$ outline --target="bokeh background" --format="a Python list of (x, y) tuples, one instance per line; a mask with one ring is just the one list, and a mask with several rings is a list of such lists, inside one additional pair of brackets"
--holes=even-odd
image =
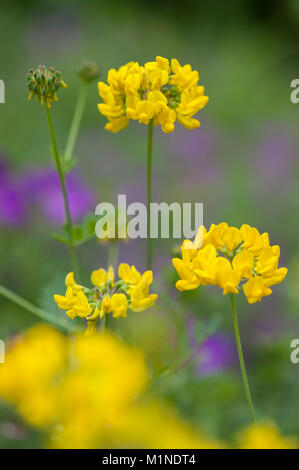
[[(64, 148), (80, 84), (76, 68), (83, 58), (94, 60), (101, 70), (101, 79), (105, 81), (108, 69), (132, 60), (143, 63), (159, 55), (178, 58), (181, 63), (190, 63), (197, 71), (211, 101), (200, 114), (201, 128), (192, 132), (177, 125), (175, 133), (167, 135), (155, 129), (153, 167), (153, 199), (157, 201), (196, 201), (204, 203), (204, 224), (224, 222), (238, 226), (246, 222), (270, 234), (271, 243), (281, 245), (281, 263), (290, 269), (285, 283), (275, 287), (273, 295), (250, 307), (240, 295), (237, 300), (241, 332), (255, 405), (259, 418), (270, 418), (277, 422), (283, 433), (299, 435), (299, 367), (290, 362), (290, 341), (299, 336), (298, 163), (298, 106), (290, 102), (290, 81), (298, 76), (299, 7), (295, 0), (269, 1), (193, 2), (123, 1), (1, 1), (0, 30), (1, 78), (6, 84), (6, 103), (0, 106), (0, 282), (47, 310), (55, 309), (51, 294), (69, 269), (66, 249), (51, 236), (62, 223), (61, 195), (51, 166), (50, 147), (46, 118), (39, 105), (28, 101), (24, 76), (29, 68), (44, 63), (58, 67), (69, 87), (59, 93), (60, 101), (53, 108), (53, 120), (60, 150)], [(127, 341), (144, 348), (153, 374), (186, 356), (195, 348), (196, 352), (192, 360), (156, 385), (156, 393), (172, 402), (190, 422), (205, 429), (214, 436), (229, 440), (249, 419), (234, 347), (229, 299), (215, 289), (199, 290), (193, 293), (178, 295), (173, 287), (176, 277), (171, 264), (171, 252), (180, 241), (160, 240), (155, 243), (154, 271), (161, 300), (153, 310), (116, 322), (113, 329)], [(117, 194), (127, 194), (128, 202), (145, 201), (146, 128), (132, 122), (127, 130), (115, 135), (104, 131), (105, 119), (97, 111), (98, 95), (95, 83), (90, 86), (87, 105), (75, 151), (78, 167), (69, 175), (69, 188), (74, 219), (79, 220), (101, 201), (116, 202)], [(0, 447), (37, 447), (41, 445), (41, 436), (23, 424), (11, 409), (2, 404), (0, 408)], [(6, 340), (39, 319), (0, 297), (0, 338)], [(107, 247), (94, 240), (81, 248), (79, 253), (83, 276), (87, 279), (90, 271), (107, 263)], [(120, 245), (119, 260), (134, 264), (142, 270), (145, 266), (145, 244), (141, 241), (131, 241)]]

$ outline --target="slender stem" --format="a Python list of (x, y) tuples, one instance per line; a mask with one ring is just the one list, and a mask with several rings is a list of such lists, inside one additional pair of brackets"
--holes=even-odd
[(60, 322), (59, 318), (55, 318), (54, 316), (40, 308), (32, 304), (7, 288), (1, 285), (0, 286), (0, 294), (21, 307), (30, 312), (41, 319), (49, 322), (54, 324), (61, 329), (68, 332), (74, 332), (78, 330), (78, 328), (74, 326), (70, 325), (66, 325), (62, 319)]
[(65, 150), (64, 156), (65, 160), (70, 161), (72, 157), (77, 137), (81, 122), (84, 110), (86, 103), (88, 91), (88, 83), (84, 81), (81, 81), (79, 92), (74, 114), (69, 133)]
[(117, 266), (118, 254), (118, 242), (116, 241), (110, 241), (112, 242), (108, 242), (109, 244), (108, 248), (107, 267), (108, 270), (111, 265), (115, 270)]
[(152, 268), (152, 253), (153, 249), (150, 228), (150, 206), (152, 198), (152, 180), (151, 182), (152, 177), (151, 172), (152, 174), (152, 153), (153, 131), (153, 120), (151, 120), (148, 125), (147, 153), (147, 225), (148, 237), (147, 260), (147, 268), (150, 269)]
[(104, 328), (105, 332), (107, 332), (109, 327), (109, 314), (106, 314), (105, 317), (105, 321)]
[(59, 176), (63, 198), (65, 212), (66, 224), (69, 235), (69, 239), (70, 241), (69, 245), (70, 253), (72, 268), (78, 279), (79, 274), (78, 263), (76, 251), (75, 247), (73, 244), (72, 226), (73, 228), (72, 222), (69, 205), (66, 188), (65, 181), (60, 159), (55, 135), (51, 116), (49, 108), (46, 105), (46, 111), (50, 133), (52, 141), (53, 147), (54, 156), (56, 164), (57, 169)]
[(254, 409), (250, 391), (246, 369), (243, 355), (241, 342), (238, 324), (237, 313), (235, 305), (235, 300), (233, 294), (231, 294), (231, 301), (233, 317), (234, 330), (238, 352), (240, 365), (242, 376), (244, 389), (253, 421), (257, 427), (257, 424)]

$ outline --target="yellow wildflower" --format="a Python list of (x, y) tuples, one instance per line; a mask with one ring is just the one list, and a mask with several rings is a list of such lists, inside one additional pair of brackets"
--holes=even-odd
[(110, 334), (99, 334), (92, 336), (69, 337), (44, 324), (32, 328), (14, 340), (7, 352), (6, 363), (0, 370), (0, 397), (13, 405), (24, 420), (45, 434), (48, 446), (52, 448), (116, 448), (120, 447), (161, 448), (211, 448), (221, 446), (218, 442), (198, 433), (187, 423), (167, 403), (150, 399), (141, 401), (138, 397), (148, 390), (148, 372), (142, 352), (126, 345)]
[(240, 281), (240, 277), (238, 273), (233, 269), (229, 260), (225, 258), (219, 258), (217, 265), (217, 270), (216, 275), (217, 283), (223, 290), (223, 295), (230, 293), (238, 294), (238, 286)]
[(142, 67), (136, 62), (130, 62), (117, 70), (112, 69), (108, 72), (107, 83), (98, 82), (98, 92), (104, 103), (98, 103), (98, 110), (109, 120), (105, 127), (107, 131), (117, 132), (127, 127), (130, 119), (136, 120), (147, 126), (152, 119), (154, 125), (160, 125), (164, 133), (174, 132), (174, 124), (176, 120), (188, 129), (194, 129), (200, 126), (199, 121), (193, 116), (208, 103), (208, 97), (204, 95), (204, 87), (198, 85), (199, 75), (197, 71), (193, 71), (190, 65), (181, 66), (176, 59), (171, 59), (171, 66), (168, 59), (158, 56), (155, 61), (146, 62)]
[(106, 295), (103, 299), (101, 303), (101, 305), (99, 315), (100, 319), (103, 319), (105, 315), (110, 313), (112, 309), (112, 305), (110, 296), (108, 295)]
[(100, 288), (102, 288), (108, 281), (111, 285), (111, 287), (113, 286), (114, 278), (114, 271), (112, 266), (110, 266), (107, 273), (106, 269), (101, 268), (92, 272), (91, 277), (91, 283)]
[(176, 257), (172, 260), (180, 279), (176, 283), (177, 289), (181, 291), (195, 289), (201, 285), (217, 285), (223, 289), (223, 294), (237, 294), (242, 287), (249, 303), (253, 303), (272, 293), (270, 286), (282, 282), (287, 273), (287, 268), (278, 268), (280, 252), (279, 246), (270, 246), (268, 233), (260, 234), (256, 228), (244, 225), (239, 229), (235, 227), (229, 227), (227, 223), (216, 225), (212, 224), (208, 232), (204, 227), (200, 227), (194, 241), (185, 240), (181, 247), (182, 259)]
[(69, 273), (66, 277), (65, 283), (67, 288), (65, 296), (61, 295), (54, 295), (54, 300), (60, 309), (66, 310), (66, 314), (71, 318), (80, 317), (87, 320), (87, 335), (93, 334), (96, 330), (98, 317), (101, 321), (108, 314), (113, 313), (112, 317), (118, 319), (122, 317), (126, 317), (128, 309), (138, 312), (142, 311), (153, 306), (158, 296), (155, 294), (150, 294), (149, 289), (153, 279), (153, 275), (152, 271), (147, 271), (142, 274), (134, 267), (124, 263), (120, 263), (118, 270), (119, 279), (115, 280), (114, 270), (111, 266), (107, 271), (102, 268), (93, 271), (91, 275), (91, 281), (94, 287), (90, 288), (78, 285), (75, 280), (73, 273)]
[(233, 269), (239, 274), (240, 278), (247, 278), (249, 279), (252, 275), (253, 268), (254, 264), (254, 257), (253, 253), (248, 250), (244, 249), (241, 252), (237, 253), (232, 262)]
[(128, 301), (127, 297), (123, 294), (122, 293), (118, 294), (113, 294), (111, 301), (111, 307), (113, 314), (113, 318), (127, 317)]
[(265, 285), (264, 279), (261, 277), (256, 276), (249, 279), (243, 287), (244, 294), (246, 295), (249, 304), (250, 303), (251, 304), (261, 300), (264, 296), (268, 296), (272, 293), (271, 289)]
[(118, 271), (118, 277), (127, 283), (129, 283), (132, 285), (136, 285), (141, 279), (141, 275), (137, 270), (133, 264), (131, 267), (129, 265), (125, 263), (121, 263), (119, 266)]

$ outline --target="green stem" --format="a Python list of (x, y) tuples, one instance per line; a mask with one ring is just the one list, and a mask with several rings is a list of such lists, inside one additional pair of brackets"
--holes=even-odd
[(79, 277), (79, 273), (77, 256), (75, 247), (73, 244), (72, 226), (73, 228), (72, 222), (69, 205), (66, 188), (65, 182), (64, 175), (62, 168), (55, 135), (51, 116), (49, 108), (46, 105), (46, 111), (50, 133), (52, 141), (53, 149), (54, 156), (59, 177), (63, 196), (64, 207), (65, 211), (66, 224), (69, 235), (69, 245), (71, 261), (72, 268), (76, 276)]
[(82, 81), (80, 87), (77, 101), (74, 114), (69, 133), (64, 155), (65, 160), (70, 161), (72, 158), (73, 152), (81, 122), (84, 110), (86, 103), (88, 91), (88, 83)]
[(107, 332), (109, 327), (109, 314), (106, 314), (105, 317), (105, 321), (104, 328), (105, 332)]
[(109, 243), (108, 250), (107, 268), (108, 270), (111, 265), (114, 269), (116, 269), (118, 260), (118, 242), (116, 241), (110, 241), (112, 242), (107, 242)]
[(148, 125), (147, 153), (147, 230), (148, 236), (147, 259), (147, 268), (150, 269), (152, 268), (152, 254), (153, 250), (150, 229), (150, 206), (152, 198), (152, 183), (151, 179), (152, 169), (152, 153), (153, 131), (153, 120), (151, 120)]
[(233, 318), (233, 322), (236, 341), (238, 352), (240, 365), (242, 376), (244, 389), (248, 404), (253, 421), (257, 427), (257, 424), (253, 404), (251, 396), (245, 364), (243, 355), (241, 342), (238, 324), (237, 313), (235, 305), (234, 294), (230, 294), (231, 300)]
[(62, 321), (38, 307), (32, 304), (15, 293), (11, 291), (4, 286), (0, 285), (0, 294), (21, 307), (30, 312), (41, 319), (49, 322), (54, 324), (58, 327), (64, 331), (69, 332), (74, 332), (78, 330), (78, 328), (74, 326), (67, 325)]

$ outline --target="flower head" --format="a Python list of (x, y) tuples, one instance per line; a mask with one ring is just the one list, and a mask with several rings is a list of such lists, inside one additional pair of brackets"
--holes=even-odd
[(44, 65), (39, 65), (36, 70), (30, 69), (26, 77), (27, 83), (29, 90), (29, 95), (28, 100), (32, 100), (36, 96), (39, 103), (44, 104), (50, 108), (52, 102), (57, 102), (58, 100), (57, 93), (60, 88), (64, 88), (68, 87), (62, 78), (62, 74), (53, 67), (48, 67)]
[(104, 103), (98, 104), (98, 110), (109, 120), (105, 127), (107, 131), (117, 132), (127, 127), (130, 119), (137, 120), (141, 123), (147, 125), (152, 119), (155, 126), (160, 124), (164, 133), (174, 132), (174, 124), (176, 120), (185, 127), (193, 130), (201, 125), (193, 116), (208, 103), (208, 97), (204, 95), (204, 87), (198, 85), (199, 75), (197, 71), (193, 71), (190, 65), (181, 66), (177, 59), (172, 59), (170, 64), (168, 59), (158, 56), (155, 61), (145, 63), (143, 67), (137, 62), (130, 62), (117, 69), (111, 69), (108, 73), (108, 83), (98, 82), (98, 92)]
[(179, 291), (194, 289), (201, 285), (216, 285), (223, 289), (223, 294), (238, 294), (240, 289), (242, 289), (249, 303), (254, 303), (271, 294), (270, 286), (282, 282), (287, 274), (287, 268), (278, 267), (280, 252), (279, 246), (270, 246), (269, 237), (267, 233), (260, 234), (257, 229), (248, 225), (242, 225), (240, 229), (228, 226), (225, 222), (218, 225), (212, 224), (208, 232), (204, 227), (200, 227), (194, 242), (188, 240), (184, 241), (181, 248), (182, 258), (173, 258), (173, 264), (180, 278), (175, 285)]
[(66, 314), (71, 318), (79, 317), (84, 318), (88, 321), (93, 321), (99, 318), (102, 319), (108, 314), (112, 313), (113, 318), (127, 317), (127, 309), (137, 312), (140, 312), (153, 306), (158, 296), (157, 294), (150, 294), (149, 289), (153, 279), (152, 271), (147, 271), (141, 275), (134, 266), (130, 266), (121, 262), (118, 271), (119, 280), (116, 280), (113, 268), (111, 267), (107, 270), (101, 268), (92, 272), (91, 277), (92, 288), (87, 288), (76, 283), (73, 272), (67, 274), (65, 281), (66, 289), (65, 295), (54, 295), (54, 300), (60, 309), (66, 310)]

